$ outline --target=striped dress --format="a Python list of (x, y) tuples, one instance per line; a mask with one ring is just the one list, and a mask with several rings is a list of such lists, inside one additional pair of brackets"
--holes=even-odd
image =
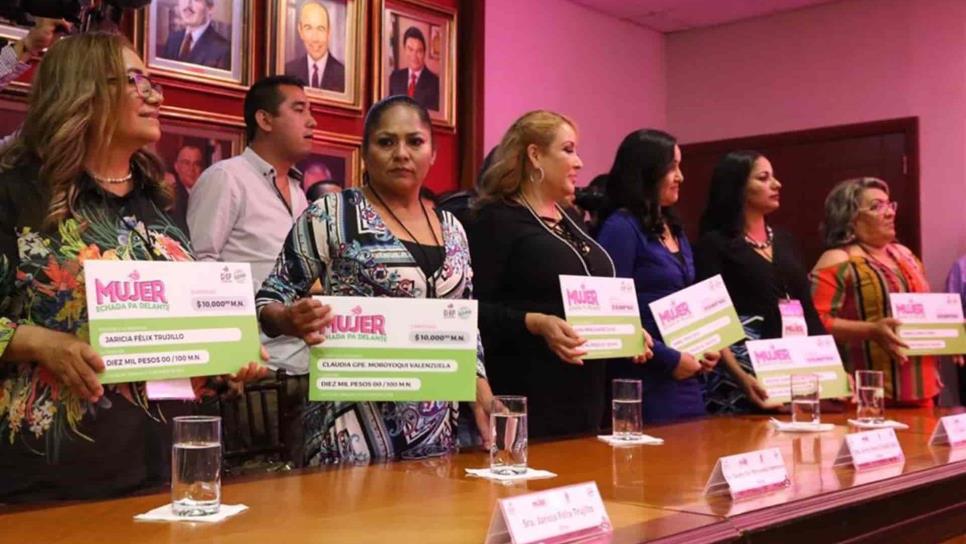
[[(849, 260), (829, 267), (815, 270), (810, 274), (814, 304), (827, 329), (831, 330), (832, 323), (835, 318), (862, 321), (872, 321), (891, 316), (889, 293), (902, 292), (922, 293), (930, 290), (921, 262), (906, 248), (898, 244), (891, 244), (885, 249), (899, 267), (898, 273), (879, 262), (866, 256), (850, 255)], [(926, 403), (940, 393), (940, 383), (937, 370), (937, 358), (932, 356), (910, 357), (905, 365), (894, 359), (875, 341), (840, 342), (839, 347), (847, 370), (882, 370), (885, 374), (885, 397), (895, 402), (912, 403)]]
[[(348, 189), (340, 193), (330, 194), (312, 203), (297, 221), (288, 236), (274, 268), (257, 294), (256, 303), (259, 309), (272, 302), (287, 304), (307, 295), (315, 279), (321, 279), (325, 295), (342, 296), (424, 298), (431, 295), (430, 282), (435, 287), (435, 298), (463, 299), (472, 297), (470, 255), (463, 227), (450, 212), (439, 212), (445, 255), (443, 266), (429, 280), (401, 241), (393, 235), (360, 190)], [(342, 463), (360, 463), (441, 456), (456, 450), (457, 402), (310, 402), (304, 415), (305, 441), (302, 463), (307, 466)], [(478, 341), (477, 376), (485, 378), (481, 345)]]

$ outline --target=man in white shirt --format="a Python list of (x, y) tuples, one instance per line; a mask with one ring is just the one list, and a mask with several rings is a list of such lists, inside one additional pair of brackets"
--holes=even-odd
[[(254, 293), (257, 291), (274, 266), (291, 226), (309, 205), (301, 188), (301, 175), (293, 166), (311, 152), (313, 130), (316, 124), (300, 81), (290, 76), (279, 75), (265, 78), (251, 86), (244, 100), (244, 114), (249, 145), (241, 155), (215, 163), (201, 174), (191, 191), (188, 201), (187, 221), (196, 257), (200, 260), (251, 263)], [(280, 431), (296, 462), (301, 459), (302, 425), (299, 416), (307, 401), (308, 349), (303, 339), (285, 336), (270, 338), (262, 334), (261, 339), (270, 356), (268, 366), (299, 377), (288, 382), (287, 403), (293, 411), (282, 415), (290, 425)]]
[(315, 0), (308, 0), (300, 7), (297, 25), (298, 34), (306, 50), (307, 54), (286, 63), (285, 74), (297, 77), (309, 87), (332, 91), (341, 93), (345, 91), (345, 69), (343, 64), (330, 53), (328, 46), (331, 29), (328, 10), (320, 3)]
[[(251, 263), (254, 293), (271, 271), (286, 238), (295, 221), (307, 207), (307, 200), (301, 188), (301, 175), (293, 166), (311, 152), (313, 130), (316, 125), (300, 82), (290, 76), (272, 76), (255, 83), (246, 94), (244, 109), (249, 145), (241, 155), (215, 163), (205, 171), (194, 185), (188, 201), (187, 220), (195, 253), (199, 260), (246, 262)], [(308, 352), (302, 339), (283, 337), (271, 339), (262, 337), (271, 357), (269, 364), (293, 374), (305, 374), (308, 369)]]

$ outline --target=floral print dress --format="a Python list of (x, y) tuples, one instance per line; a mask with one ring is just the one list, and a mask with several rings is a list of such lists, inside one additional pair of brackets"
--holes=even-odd
[[(348, 296), (426, 298), (434, 286), (436, 298), (472, 298), (472, 289), (469, 251), (463, 228), (451, 213), (441, 212), (440, 217), (445, 255), (441, 268), (429, 279), (399, 239), (392, 234), (360, 190), (349, 189), (340, 193), (330, 194), (312, 204), (297, 221), (287, 239), (272, 274), (266, 279), (256, 297), (256, 305), (259, 309), (273, 302), (288, 304), (307, 294), (315, 280), (321, 278), (326, 296)], [(440, 456), (455, 450), (458, 404), (449, 402), (310, 402), (305, 414), (304, 464), (356, 463)], [(485, 377), (481, 345), (478, 341), (477, 376)]]
[[(34, 362), (16, 364), (0, 361), (0, 503), (112, 496), (163, 481), (168, 431), (165, 418), (190, 411), (190, 404), (178, 401), (154, 402), (147, 400), (143, 383), (105, 385), (105, 395), (95, 404), (77, 396), (48, 369)], [(84, 279), (84, 263), (90, 259), (143, 260), (191, 260), (190, 247), (184, 235), (156, 205), (154, 197), (139, 181), (132, 192), (121, 198), (102, 191), (86, 176), (78, 181), (79, 195), (73, 216), (50, 228), (43, 228), (47, 199), (37, 180), (37, 167), (23, 166), (0, 174), (0, 355), (6, 349), (18, 326), (35, 325), (89, 339)]]

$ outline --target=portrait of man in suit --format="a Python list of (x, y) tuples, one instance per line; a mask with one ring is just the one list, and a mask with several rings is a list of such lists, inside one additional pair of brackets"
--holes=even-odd
[(426, 67), (425, 58), (427, 49), (426, 40), (422, 31), (415, 27), (409, 27), (403, 35), (402, 48), (407, 67), (394, 70), (391, 74), (389, 80), (389, 95), (408, 95), (429, 110), (439, 110), (440, 81), (438, 76)]
[(174, 177), (174, 201), (171, 214), (177, 221), (179, 225), (186, 225), (186, 214), (188, 197), (196, 182), (207, 165), (203, 151), (199, 146), (188, 143), (182, 146), (179, 150), (173, 163)]
[(158, 57), (225, 70), (230, 69), (231, 60), (230, 41), (216, 31), (212, 23), (211, 10), (214, 6), (214, 0), (178, 0), (177, 12), (184, 27), (169, 35)]
[(341, 93), (345, 92), (345, 65), (334, 57), (329, 49), (329, 41), (331, 29), (331, 19), (327, 8), (316, 0), (305, 0), (298, 13), (297, 28), (298, 34), (306, 50), (306, 55), (300, 56), (285, 64), (285, 74), (297, 77), (304, 81), (308, 87)]

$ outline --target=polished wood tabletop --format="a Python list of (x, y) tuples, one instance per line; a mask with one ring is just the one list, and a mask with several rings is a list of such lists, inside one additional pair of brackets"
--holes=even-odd
[[(264, 542), (281, 539), (303, 542), (482, 542), (498, 498), (587, 481), (597, 482), (615, 529), (615, 542), (662, 540), (687, 542), (736, 540), (746, 532), (780, 524), (820, 520), (823, 513), (908, 495), (908, 509), (945, 510), (954, 517), (943, 517), (947, 532), (959, 525), (966, 531), (966, 518), (958, 515), (966, 506), (966, 451), (927, 444), (940, 415), (952, 413), (948, 410), (891, 411), (888, 416), (911, 426), (897, 433), (907, 460), (900, 466), (863, 472), (831, 465), (846, 433), (856, 431), (846, 425), (847, 414), (823, 415), (823, 421), (837, 424), (833, 431), (818, 434), (778, 433), (764, 416), (715, 417), (645, 429), (666, 441), (662, 446), (612, 447), (592, 437), (530, 444), (530, 467), (554, 471), (558, 477), (506, 485), (465, 476), (465, 468), (485, 467), (489, 459), (483, 452), (466, 452), (443, 458), (368, 466), (330, 468), (269, 475), (224, 484), (223, 503), (248, 505), (250, 510), (218, 524), (134, 522), (132, 517), (167, 502), (165, 493), (41, 508), (0, 510), (0, 542), (89, 542), (105, 538), (151, 543)], [(781, 449), (792, 485), (785, 489), (747, 500), (704, 496), (703, 488), (718, 457), (772, 447)]]

